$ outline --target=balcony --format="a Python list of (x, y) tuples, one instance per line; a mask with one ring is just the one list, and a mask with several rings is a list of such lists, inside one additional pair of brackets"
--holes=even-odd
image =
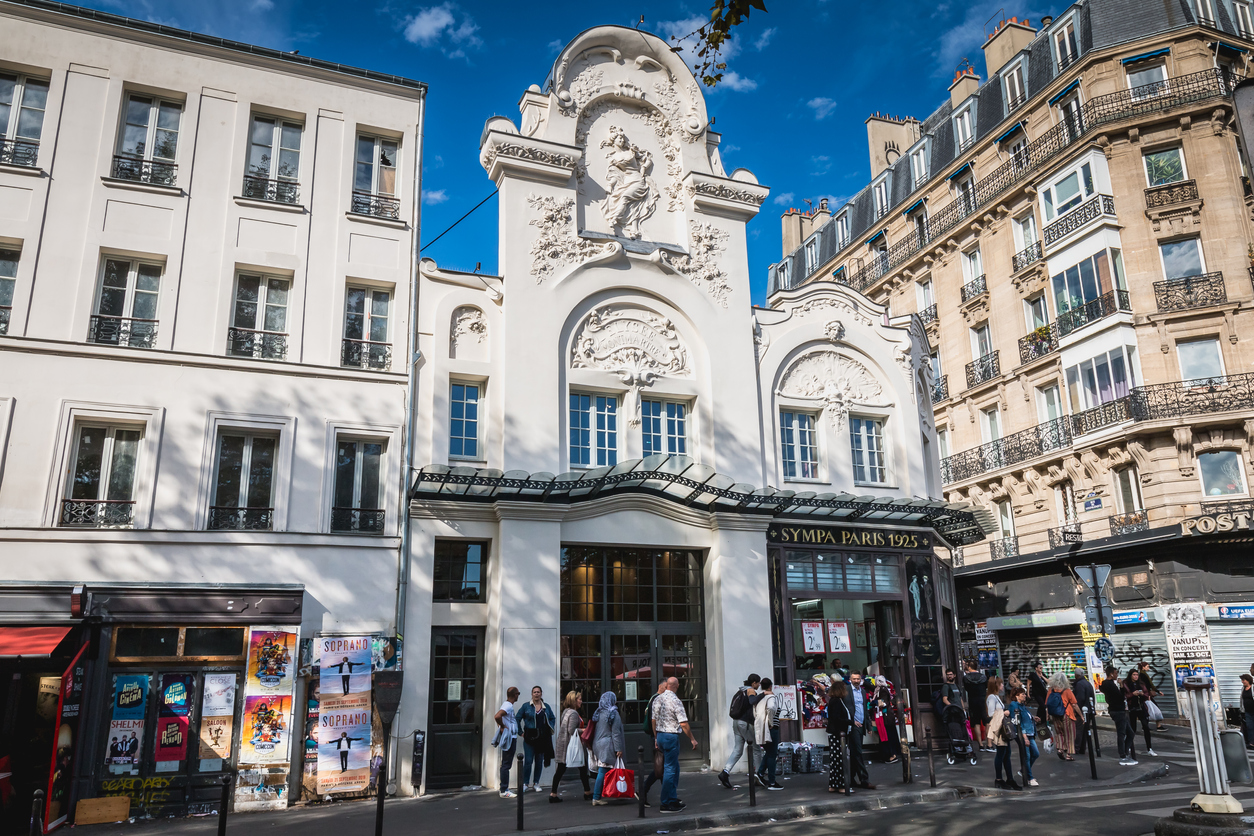
[(281, 361), (286, 359), (287, 343), (288, 334), (284, 333), (261, 331), (232, 327), (228, 329), (227, 356)]
[(1098, 194), (1086, 202), (1081, 204), (1044, 228), (1043, 235), (1044, 244), (1048, 246), (1061, 240), (1099, 218), (1108, 217), (1112, 219), (1117, 218), (1113, 197), (1102, 194)]
[(1197, 185), (1195, 180), (1186, 180), (1145, 189), (1145, 196), (1147, 209), (1163, 207), (1196, 201), (1200, 199)]
[(988, 292), (986, 276), (982, 274), (969, 282), (963, 285), (961, 289), (961, 302), (964, 304)]
[(383, 533), (386, 512), (382, 509), (366, 509), (343, 507), (332, 507), (331, 530), (335, 532), (363, 533), (378, 534)]
[(1026, 92), (1020, 92), (1009, 99), (1007, 103), (1007, 113), (1012, 112), (1024, 104), (1027, 100)]
[(948, 379), (947, 375), (941, 375), (934, 383), (931, 394), (931, 402), (934, 404), (949, 398)]
[(1116, 536), (1149, 530), (1148, 514), (1144, 509), (1134, 512), (1109, 516), (1109, 524), (1111, 535)]
[(1048, 324), (1037, 328), (1019, 340), (1020, 363), (1026, 364), (1056, 351), (1059, 348), (1055, 324)]
[(114, 155), (110, 174), (113, 179), (133, 181), (147, 184), (174, 187), (176, 183), (177, 165), (171, 162), (156, 161), (123, 155)]
[(1132, 403), (1131, 396), (1125, 396), (1075, 414), (1071, 416), (1073, 436), (1078, 437), (1100, 429), (1127, 421), (1132, 419)]
[(1254, 372), (1218, 377), (1136, 387), (1130, 395), (1132, 417), (1136, 420), (1171, 420), (1189, 416), (1234, 411), (1254, 410)]
[(208, 530), (273, 530), (273, 508), (249, 507), (243, 508), (219, 506), (211, 506), (209, 510)]
[(293, 180), (281, 179), (270, 179), (262, 176), (246, 175), (243, 184), (242, 197), (257, 200), (294, 205), (299, 203), (299, 184)]
[(98, 315), (92, 315), (89, 324), (88, 342), (92, 343), (144, 349), (151, 349), (155, 347), (158, 325), (158, 320)]
[(1060, 314), (1055, 322), (1058, 338), (1065, 337), (1084, 326), (1119, 312), (1131, 312), (1130, 299), (1128, 291), (1122, 290), (1113, 290), (1095, 299), (1072, 308)]
[(937, 305), (933, 303), (919, 312), (919, 316), (925, 326), (926, 325), (935, 322), (938, 318)]
[(344, 338), (342, 342), (341, 359), (341, 366), (385, 371), (390, 370), (392, 358), (392, 348), (391, 343), (365, 341)]
[(1055, 528), (1048, 529), (1048, 542), (1051, 549), (1069, 546), (1083, 541), (1080, 522), (1071, 522)]
[(8, 333), (11, 316), (11, 306), (0, 306), (0, 335), (5, 335)]
[(1220, 304), (1227, 302), (1226, 291), (1222, 273), (1218, 271), (1199, 275), (1154, 282), (1155, 301), (1159, 312), (1180, 311)]
[(1073, 64), (1079, 59), (1079, 52), (1070, 52), (1064, 55), (1060, 54), (1058, 60), (1058, 72), (1060, 73)]
[(1038, 240), (1016, 254), (1012, 258), (1012, 273), (1017, 273), (1031, 265), (1042, 259), (1043, 255), (1043, 249), (1041, 241)]
[(38, 149), (38, 142), (29, 140), (0, 138), (0, 164), (27, 167), (37, 167)]
[(1062, 449), (1072, 444), (1070, 430), (1067, 417), (1063, 416), (977, 447), (957, 453), (942, 460), (942, 479), (945, 484), (960, 481), (1036, 458), (1049, 452)]
[(391, 196), (377, 195), (367, 192), (355, 190), (352, 195), (350, 213), (394, 220), (400, 220), (400, 200)]
[(1018, 537), (1013, 535), (996, 540), (991, 540), (989, 544), (990, 548), (990, 556), (991, 560), (1000, 560), (1019, 556)]
[(64, 499), (62, 503), (59, 525), (70, 527), (110, 528), (129, 527), (133, 525), (135, 502), (128, 500), (92, 500)]
[(968, 389), (972, 388), (1000, 376), (999, 355), (999, 350), (994, 350), (989, 353), (966, 365), (966, 380)]

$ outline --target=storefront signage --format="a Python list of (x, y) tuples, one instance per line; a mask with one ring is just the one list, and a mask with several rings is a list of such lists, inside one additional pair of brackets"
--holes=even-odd
[[(1203, 605), (1199, 603), (1171, 605), (1167, 607), (1164, 627), (1168, 652), (1176, 680), (1180, 714), (1185, 715), (1186, 710), (1183, 684), (1186, 677), (1201, 675), (1214, 677), (1214, 664), (1210, 639)], [(1222, 708), (1216, 690), (1212, 699), (1212, 709), (1218, 721), (1223, 722)]]
[(849, 622), (845, 621), (827, 621), (827, 627), (829, 648), (831, 653), (852, 653), (852, 648), (850, 638)]
[(930, 534), (927, 530), (896, 530), (872, 528), (858, 528), (838, 526), (815, 526), (772, 524), (768, 530), (768, 542), (790, 545), (845, 548), (870, 548), (900, 550), (930, 550), (933, 544)]
[(1181, 520), (1181, 536), (1190, 536), (1194, 534), (1210, 534), (1216, 532), (1227, 532), (1235, 529), (1246, 530), (1251, 529), (1251, 520), (1254, 516), (1254, 512), (1246, 510), (1211, 514)]
[(1254, 605), (1220, 605), (1218, 609), (1220, 619), (1254, 619)]
[(803, 642), (803, 652), (807, 654), (825, 654), (824, 635), (824, 623), (820, 621), (806, 621), (801, 623)]
[(1113, 623), (1117, 626), (1140, 624), (1148, 623), (1149, 619), (1147, 611), (1137, 611), (1115, 612), (1113, 618)]
[(1038, 613), (988, 618), (987, 623), (988, 628), (995, 630), (1026, 629), (1040, 627), (1076, 625), (1083, 623), (1085, 619), (1083, 611), (1074, 609), (1057, 612), (1047, 613)]

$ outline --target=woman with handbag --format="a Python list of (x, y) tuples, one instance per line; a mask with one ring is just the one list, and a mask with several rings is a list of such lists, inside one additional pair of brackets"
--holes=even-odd
[(995, 787), (1014, 790), (1021, 790), (1022, 786), (1015, 782), (1011, 768), (1010, 741), (1012, 736), (1017, 736), (1018, 732), (1010, 720), (1010, 712), (1006, 707), (1002, 699), (1002, 679), (994, 675), (987, 680), (985, 705), (986, 714), (989, 718), (988, 731), (988, 742), (995, 750)]
[(613, 692), (607, 691), (601, 695), (597, 709), (592, 718), (596, 728), (591, 749), (592, 764), (598, 768), (598, 772), (592, 795), (592, 804), (596, 806), (607, 805), (608, 801), (602, 799), (606, 773), (620, 761), (625, 750), (625, 736), (622, 719), (616, 704), (617, 698)]
[(876, 709), (875, 723), (881, 740), (881, 753), (887, 765), (899, 762), (898, 754), (901, 750), (900, 739), (896, 723), (895, 698), (891, 684), (883, 675), (875, 677), (876, 687), (874, 695), (874, 702)]
[(852, 794), (853, 790), (845, 788), (845, 775), (847, 766), (845, 749), (842, 745), (841, 735), (848, 735), (852, 726), (852, 719), (844, 699), (848, 691), (844, 681), (835, 677), (827, 693), (827, 720), (828, 750), (830, 754), (828, 791), (833, 793)]
[(562, 716), (558, 727), (555, 748), (555, 759), (558, 765), (555, 771), (549, 799), (551, 803), (558, 803), (562, 801), (558, 792), (560, 782), (567, 769), (577, 767), (584, 790), (584, 798), (589, 801), (592, 797), (586, 760), (586, 754), (579, 731), (583, 727), (584, 722), (579, 712), (582, 706), (582, 695), (575, 691), (570, 691), (562, 702)]
[(543, 769), (554, 758), (553, 743), (553, 729), (556, 724), (556, 719), (550, 706), (542, 700), (542, 688), (536, 685), (531, 692), (531, 701), (517, 711), (518, 724), (522, 733), (524, 744), (524, 755), (523, 780), (526, 787), (536, 792), (540, 791), (540, 783)]
[(1133, 669), (1128, 674), (1123, 685), (1123, 691), (1128, 708), (1129, 726), (1134, 736), (1137, 723), (1142, 724), (1147, 753), (1152, 756), (1158, 756), (1152, 748), (1151, 731), (1146, 706), (1148, 695), (1141, 682), (1139, 670)]
[(1065, 673), (1059, 672), (1052, 675), (1048, 681), (1050, 691), (1047, 701), (1047, 710), (1051, 727), (1055, 751), (1061, 761), (1074, 761), (1075, 719), (1078, 715), (1078, 703), (1070, 688), (1070, 683)]

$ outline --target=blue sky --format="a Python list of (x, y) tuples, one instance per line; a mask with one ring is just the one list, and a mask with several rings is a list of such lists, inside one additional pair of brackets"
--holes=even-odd
[[(1032, 22), (1066, 4), (1035, 0), (1018, 9), (1001, 0), (970, 2), (902, 0), (890, 5), (822, 0), (765, 0), (770, 13), (755, 13), (736, 30), (724, 82), (706, 96), (722, 138), (725, 165), (750, 169), (773, 193), (749, 227), (749, 250), (754, 302), (764, 302), (767, 267), (780, 257), (780, 212), (826, 195), (837, 204), (858, 191), (870, 178), (864, 120), (873, 111), (926, 118), (944, 98), (958, 62), (965, 56), (984, 74), (982, 51), (986, 22), (1001, 9)], [(497, 114), (518, 119), (517, 101), (530, 83), (542, 84), (560, 48), (582, 30), (600, 24), (636, 25), (664, 36), (691, 31), (707, 13), (707, 4), (640, 0), (634, 4), (583, 2), (522, 3), (379, 0), (350, 3), (269, 0), (93, 0), (83, 5), (182, 28), (423, 80), (430, 85), (425, 149), (423, 241), (429, 242), (494, 189), (478, 162), (478, 142), (485, 119)], [(493, 199), (424, 253), (446, 267), (497, 272), (496, 203)]]

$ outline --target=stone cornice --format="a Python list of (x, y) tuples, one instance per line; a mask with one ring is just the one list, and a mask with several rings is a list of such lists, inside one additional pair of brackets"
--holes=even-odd
[(769, 189), (756, 183), (692, 171), (684, 178), (683, 186), (696, 208), (705, 212), (747, 220), (755, 216), (769, 193)]
[(567, 184), (584, 152), (579, 147), (528, 137), (502, 130), (489, 129), (481, 145), (480, 162), (491, 179), (499, 185), (505, 173), (528, 179), (559, 184)]
[(716, 530), (739, 531), (766, 532), (769, 527), (775, 520), (773, 516), (756, 514), (740, 514), (725, 512), (713, 512), (712, 528)]
[(561, 522), (566, 516), (569, 511), (569, 506), (530, 502), (508, 501), (498, 501), (492, 504), (498, 520), (521, 520)]

